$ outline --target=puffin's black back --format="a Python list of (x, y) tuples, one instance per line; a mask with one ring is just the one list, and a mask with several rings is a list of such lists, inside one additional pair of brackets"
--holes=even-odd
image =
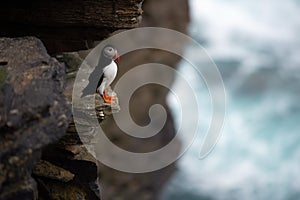
[(82, 94), (81, 97), (83, 97), (87, 95), (91, 95), (95, 93), (97, 89), (100, 85), (102, 83), (104, 74), (103, 73), (103, 69), (112, 62), (112, 60), (104, 56), (103, 51), (107, 46), (106, 47), (105, 46), (101, 52), (101, 55), (99, 61), (97, 65), (89, 77), (89, 82), (87, 86), (82, 90)]

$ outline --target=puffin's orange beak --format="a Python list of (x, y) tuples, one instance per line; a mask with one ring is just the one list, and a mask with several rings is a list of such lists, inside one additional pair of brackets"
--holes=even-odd
[(120, 62), (120, 57), (116, 49), (115, 54), (116, 52), (115, 60), (116, 62)]

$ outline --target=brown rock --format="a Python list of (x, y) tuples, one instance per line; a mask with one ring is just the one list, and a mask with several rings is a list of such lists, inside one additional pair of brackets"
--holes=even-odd
[(50, 162), (42, 160), (40, 160), (36, 165), (33, 171), (33, 173), (35, 176), (48, 178), (55, 180), (57, 180), (63, 182), (67, 182), (71, 181), (74, 177), (74, 174), (62, 168), (50, 163)]
[(66, 0), (54, 1), (50, 0), (38, 1), (32, 0), (24, 2), (14, 0), (2, 3), (0, 9), (0, 36), (12, 37), (32, 35), (40, 38), (51, 53), (67, 51), (74, 51), (82, 49), (87, 49), (93, 40), (100, 40), (106, 37), (115, 30), (133, 28), (137, 26), (141, 17), (141, 4), (142, 0), (128, 0), (124, 1), (108, 0), (92, 0), (88, 1), (76, 0), (70, 1)]
[[(65, 84), (65, 74), (64, 65), (48, 55), (41, 41), (33, 37), (25, 37), (23, 38), (0, 38), (0, 72), (2, 79), (0, 85), (0, 186), (0, 199), (37, 199), (37, 193), (36, 183), (30, 175), (35, 164), (40, 158), (41, 148), (56, 141), (65, 133), (70, 115), (70, 108), (63, 93)], [(66, 117), (59, 117), (64, 115)]]

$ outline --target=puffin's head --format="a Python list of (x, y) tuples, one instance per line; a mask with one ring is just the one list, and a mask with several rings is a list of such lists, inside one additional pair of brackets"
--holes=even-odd
[(120, 61), (120, 57), (116, 49), (113, 47), (109, 45), (105, 47), (104, 48), (102, 54), (106, 57), (112, 60), (116, 60), (118, 62)]

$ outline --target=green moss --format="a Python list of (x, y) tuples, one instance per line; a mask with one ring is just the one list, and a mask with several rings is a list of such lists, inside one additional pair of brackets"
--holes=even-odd
[(4, 84), (5, 81), (7, 80), (8, 74), (9, 73), (5, 72), (7, 71), (2, 68), (0, 68), (0, 87), (3, 83)]

